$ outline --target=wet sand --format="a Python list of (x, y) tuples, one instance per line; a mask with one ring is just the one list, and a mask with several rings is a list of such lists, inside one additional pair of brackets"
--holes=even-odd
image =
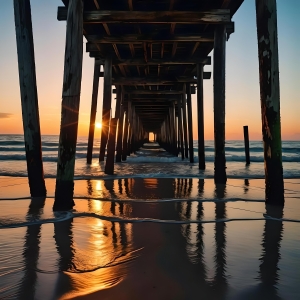
[[(2, 177), (0, 181), (0, 222), (2, 227), (0, 231), (0, 298), (15, 299), (233, 299), (298, 299), (300, 291), (300, 249), (299, 222), (290, 222), (300, 220), (300, 180), (285, 180), (285, 209), (266, 207), (264, 203), (264, 181), (229, 179), (227, 185), (215, 186), (212, 179), (170, 178), (145, 178), (106, 180), (76, 180), (75, 185), (75, 210), (68, 214), (52, 214), (55, 179), (46, 179), (48, 194), (47, 199), (2, 200), (6, 198), (17, 198), (29, 196), (27, 178)], [(14, 229), (8, 226), (21, 226)], [(277, 220), (268, 219), (269, 215)]]

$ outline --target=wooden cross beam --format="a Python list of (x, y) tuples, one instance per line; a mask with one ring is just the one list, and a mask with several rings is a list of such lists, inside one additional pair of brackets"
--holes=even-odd
[[(176, 77), (166, 76), (165, 77), (161, 77), (157, 78), (153, 77), (116, 77), (112, 79), (112, 84), (117, 85), (172, 85), (175, 83), (197, 83), (197, 79), (192, 76), (180, 76)], [(211, 72), (204, 72), (203, 74), (203, 78), (206, 79), (210, 79), (211, 77)]]
[[(144, 59), (140, 58), (121, 59), (121, 60), (117, 59), (112, 61), (113, 66), (114, 65), (129, 65), (127, 66), (134, 65), (146, 66), (149, 65), (192, 65), (196, 64), (201, 63), (205, 65), (211, 65), (211, 57), (209, 56), (207, 57), (201, 57), (182, 59), (170, 59), (166, 58), (154, 59), (150, 59), (146, 62)], [(100, 59), (100, 58), (95, 60), (95, 64), (98, 65), (103, 65), (105, 60), (106, 59)]]
[[(98, 44), (126, 44), (133, 43), (131, 44), (153, 43), (158, 43), (167, 42), (171, 43), (176, 42), (214, 42), (214, 37), (213, 33), (202, 33), (197, 35), (193, 34), (172, 35), (168, 34), (154, 33), (149, 34), (133, 34), (113, 35), (109, 36), (105, 35), (86, 35), (86, 39), (91, 43)], [(90, 46), (89, 43), (86, 46), (86, 52), (95, 51), (95, 46)]]
[[(154, 96), (159, 95), (182, 95), (183, 91), (182, 89), (180, 90), (129, 90), (123, 89), (124, 94), (129, 94), (146, 95), (150, 95)], [(116, 93), (116, 89), (113, 89), (113, 93)]]
[[(83, 16), (83, 22), (86, 23), (138, 23), (170, 24), (168, 23), (191, 24), (225, 24), (229, 23), (231, 18), (229, 9), (211, 9), (213, 10), (201, 11), (108, 11), (102, 10), (88, 11), (84, 11)], [(67, 21), (67, 7), (58, 7), (57, 18), (60, 21)]]

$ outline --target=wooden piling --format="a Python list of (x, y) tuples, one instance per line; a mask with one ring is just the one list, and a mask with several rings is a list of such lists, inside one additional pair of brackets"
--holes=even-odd
[(225, 145), (225, 63), (226, 55), (225, 57), (226, 37), (226, 25), (219, 25), (215, 27), (214, 46), (214, 64), (213, 69), (214, 91), (214, 128), (215, 152), (214, 173), (214, 177), (215, 183), (226, 183), (227, 179), (226, 172)]
[(114, 168), (115, 148), (115, 144), (116, 128), (118, 119), (116, 118), (112, 118), (110, 121), (109, 133), (107, 149), (107, 155), (105, 165), (105, 174), (113, 175), (114, 173)]
[(123, 146), (122, 147), (122, 161), (126, 161), (127, 157), (128, 147), (128, 110), (124, 116), (125, 120), (124, 127)]
[[(117, 99), (117, 105), (119, 105), (118, 122), (117, 140), (116, 151), (116, 162), (121, 162), (122, 149), (122, 145), (123, 127), (123, 122), (124, 112), (122, 103), (123, 101), (123, 95), (121, 91), (119, 96), (120, 98), (119, 104)], [(118, 115), (114, 116), (117, 117), (117, 116)]]
[(192, 111), (191, 92), (191, 88), (190, 84), (187, 84), (186, 88), (187, 102), (187, 107), (188, 123), (189, 141), (189, 151), (190, 163), (194, 163), (194, 159), (193, 142), (193, 126), (192, 115)]
[(109, 124), (111, 111), (112, 85), (112, 61), (110, 58), (106, 58), (108, 59), (105, 59), (104, 70), (104, 75), (103, 96), (102, 117), (102, 124), (101, 133), (100, 148), (99, 161), (104, 161), (105, 151), (108, 139)]
[(30, 192), (32, 197), (46, 197), (46, 188), (44, 178), (41, 143), (41, 138), (38, 101), (36, 81), (34, 50), (32, 28), (30, 0), (14, 0), (14, 9), (16, 36), (18, 60), (20, 89), (21, 97), (22, 112), (24, 136), (25, 146), (28, 177)]
[(87, 159), (87, 163), (91, 165), (92, 160), (92, 156), (94, 139), (95, 121), (96, 117), (97, 105), (98, 93), (99, 83), (100, 69), (100, 65), (97, 65), (95, 59), (94, 68), (93, 86), (92, 91), (92, 100), (91, 107), (90, 122), (88, 140)]
[(184, 141), (185, 157), (188, 158), (188, 151), (189, 153), (188, 146), (188, 138), (187, 125), (187, 121), (186, 104), (186, 97), (185, 86), (184, 88), (184, 93), (182, 95), (182, 105), (183, 125), (184, 137)]
[(62, 104), (61, 123), (59, 143), (56, 184), (54, 210), (64, 210), (71, 209), (74, 205), (73, 197), (75, 157), (78, 125), (78, 118), (80, 98), (82, 68), (83, 46), (83, 5), (82, 0), (70, 0), (68, 7), (65, 54), (64, 77), (63, 81)]
[(177, 101), (178, 111), (178, 128), (179, 136), (180, 146), (179, 146), (181, 154), (182, 160), (184, 160), (184, 152), (183, 141), (183, 137), (182, 120), (182, 114), (181, 103), (181, 99), (180, 97)]
[(265, 175), (265, 190), (266, 204), (284, 205), (284, 190), (282, 160), (281, 135), (280, 112), (279, 72), (278, 51), (277, 23), (276, 0), (256, 0), (257, 37), (258, 41), (259, 70), (260, 86), (261, 111), (262, 117), (262, 131), (264, 147)]
[(197, 106), (198, 128), (198, 159), (199, 169), (204, 170), (205, 168), (205, 151), (204, 130), (204, 119), (203, 98), (203, 64), (197, 64)]
[(244, 138), (245, 151), (246, 165), (249, 165), (250, 163), (249, 145), (249, 139), (248, 126), (243, 126)]

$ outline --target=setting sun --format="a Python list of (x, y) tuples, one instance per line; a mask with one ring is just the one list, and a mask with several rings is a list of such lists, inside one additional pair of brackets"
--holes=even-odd
[(102, 126), (102, 124), (97, 122), (96, 124), (96, 128), (101, 128)]

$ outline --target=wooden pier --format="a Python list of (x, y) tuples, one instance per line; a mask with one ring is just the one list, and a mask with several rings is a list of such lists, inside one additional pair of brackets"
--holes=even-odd
[[(234, 30), (233, 16), (242, 4), (244, 0), (215, 0), (205, 1), (191, 0), (139, 1), (133, 0), (115, 1), (93, 0), (62, 0), (64, 6), (58, 8), (57, 17), (58, 21), (67, 21), (65, 64), (64, 73), (62, 112), (56, 189), (54, 210), (69, 209), (73, 204), (73, 182), (80, 96), (83, 35), (87, 41), (85, 49), (94, 61), (94, 73), (90, 125), (88, 144), (87, 163), (91, 163), (93, 146), (95, 119), (97, 105), (99, 77), (104, 76), (102, 115), (102, 128), (99, 161), (105, 161), (105, 173), (114, 174), (114, 161), (120, 162), (137, 150), (149, 139), (149, 133), (153, 133), (157, 142), (169, 152), (194, 162), (191, 94), (197, 93), (198, 163), (201, 170), (205, 170), (205, 160), (203, 90), (203, 80), (213, 80), (214, 92), (214, 135), (215, 145), (214, 178), (216, 183), (226, 183), (225, 124), (225, 104), (226, 42)], [(281, 149), (277, 31), (276, 0), (256, 0), (256, 6), (262, 117), (262, 127), (264, 146), (266, 182), (266, 199), (268, 203), (284, 205)], [(213, 74), (204, 71), (204, 66), (212, 64), (209, 54), (213, 49)], [(111, 110), (112, 94), (116, 94), (117, 104), (114, 118)], [(26, 54), (23, 50), (18, 48), (18, 56)], [(19, 0), (23, 2), (29, 4), (29, 0)], [(23, 12), (30, 15), (30, 9)], [(105, 70), (100, 73), (100, 66)]]

